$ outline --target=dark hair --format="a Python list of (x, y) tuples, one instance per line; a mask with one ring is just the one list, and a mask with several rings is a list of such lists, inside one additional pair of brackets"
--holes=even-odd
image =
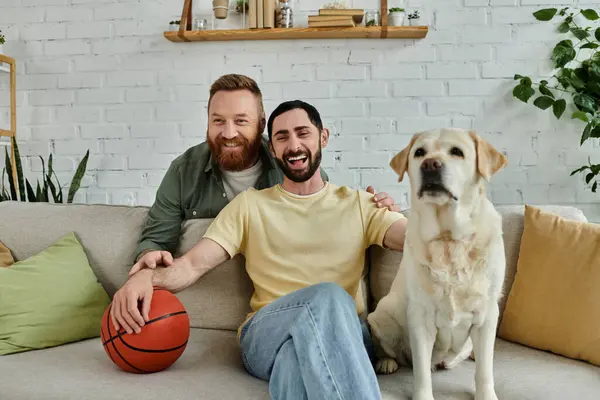
[(318, 128), (320, 133), (323, 129), (323, 124), (319, 113), (317, 109), (312, 105), (300, 100), (294, 100), (281, 103), (271, 114), (268, 120), (268, 125), (267, 123), (269, 140), (271, 142), (272, 134), (273, 122), (276, 117), (286, 112), (296, 109), (303, 109), (307, 114), (312, 124)]

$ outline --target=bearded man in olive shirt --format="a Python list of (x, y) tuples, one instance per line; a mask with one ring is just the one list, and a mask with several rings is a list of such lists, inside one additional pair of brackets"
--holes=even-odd
[[(136, 263), (131, 271), (147, 267), (168, 266), (173, 262), (173, 254), (179, 243), (182, 223), (186, 220), (200, 218), (214, 218), (239, 193), (249, 188), (264, 189), (283, 182), (283, 173), (269, 150), (268, 141), (263, 135), (266, 123), (261, 91), (255, 81), (244, 75), (228, 74), (222, 76), (211, 85), (208, 105), (207, 141), (190, 148), (172, 162), (156, 193), (156, 199), (149, 212), (135, 255)], [(379, 193), (373, 198), (379, 207), (387, 207), (393, 211), (399, 211), (392, 198), (385, 193)], [(326, 172), (321, 172), (324, 181), (329, 181)], [(374, 190), (370, 185), (366, 190), (374, 194)]]

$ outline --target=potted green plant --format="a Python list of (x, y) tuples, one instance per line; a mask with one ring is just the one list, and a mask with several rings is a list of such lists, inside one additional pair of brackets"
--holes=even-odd
[(388, 20), (388, 25), (393, 26), (402, 26), (404, 22), (405, 14), (405, 9), (403, 8), (398, 7), (394, 7), (389, 9)]
[[(597, 51), (600, 46), (600, 28), (584, 27), (579, 25), (575, 19), (581, 15), (585, 19), (596, 22), (600, 17), (594, 9), (584, 9), (576, 12), (572, 12), (566, 7), (559, 10), (555, 8), (546, 8), (533, 12), (533, 16), (539, 21), (549, 21), (559, 16), (562, 20), (557, 27), (558, 32), (568, 36), (554, 45), (551, 57), (555, 71), (551, 77), (534, 83), (531, 77), (515, 73), (514, 80), (519, 82), (513, 89), (512, 93), (514, 97), (525, 103), (534, 98), (532, 105), (542, 110), (551, 109), (556, 118), (560, 120), (567, 108), (567, 100), (569, 96), (574, 108), (570, 118), (580, 120), (585, 123), (579, 142), (582, 146), (589, 138), (600, 138), (600, 52)], [(585, 180), (594, 193), (597, 189), (597, 176), (600, 172), (600, 164), (592, 164), (588, 159), (588, 164), (574, 170), (569, 174), (585, 173)]]
[(213, 0), (213, 10), (215, 18), (220, 19), (226, 19), (228, 14), (229, 0)]
[(418, 10), (415, 10), (407, 15), (407, 16), (409, 23), (410, 26), (419, 26), (420, 22), (420, 15)]
[(248, 13), (249, 9), (249, 5), (248, 0), (237, 0), (236, 2), (235, 11), (240, 14)]
[[(19, 149), (15, 137), (11, 138), (14, 149), (14, 159), (17, 175), (17, 182), (14, 181), (8, 149), (5, 149), (5, 165), (0, 176), (0, 202), (5, 201), (38, 202), (49, 202), (52, 200), (56, 203), (72, 203), (75, 195), (79, 189), (86, 170), (89, 157), (89, 149), (79, 163), (79, 164), (68, 188), (66, 200), (63, 195), (63, 190), (67, 187), (62, 185), (53, 169), (53, 160), (51, 153), (47, 164), (48, 168), (46, 172), (46, 164), (41, 156), (42, 168), (41, 186), (38, 178), (35, 191), (29, 180), (24, 178)], [(8, 188), (5, 187), (5, 180), (8, 180)]]
[(180, 27), (180, 20), (169, 21), (169, 31), (178, 31)]
[(5, 37), (1, 29), (0, 31), (0, 54), (4, 54), (3, 51), (3, 46), (5, 42)]

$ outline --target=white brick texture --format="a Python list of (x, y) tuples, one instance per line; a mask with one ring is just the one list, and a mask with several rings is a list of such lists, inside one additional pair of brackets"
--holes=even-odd
[[(532, 13), (541, 8), (569, 6), (594, 7), (600, 0), (407, 0), (395, 5), (421, 9), (422, 21), (430, 27), (427, 38), (412, 40), (309, 40), (173, 43), (164, 39), (165, 21), (180, 17), (182, 2), (117, 0), (0, 0), (0, 26), (8, 38), (3, 50), (18, 59), (18, 134), (26, 173), (34, 178), (41, 168), (38, 157), (52, 151), (62, 180), (69, 180), (86, 149), (90, 151), (88, 171), (77, 199), (83, 202), (152, 205), (155, 192), (172, 160), (191, 146), (205, 140), (209, 89), (212, 82), (224, 73), (240, 73), (254, 78), (261, 88), (267, 115), (283, 100), (302, 99), (317, 107), (331, 136), (322, 161), (333, 182), (365, 188), (369, 185), (389, 193), (402, 208), (409, 207), (409, 183), (399, 182), (388, 161), (409, 143), (414, 132), (445, 126), (473, 129), (509, 157), (509, 166), (493, 177), (488, 192), (495, 204), (550, 203), (580, 206), (592, 221), (600, 221), (600, 194), (592, 194), (581, 176), (570, 177), (568, 172), (588, 162), (600, 162), (599, 143), (578, 146), (582, 123), (568, 120), (556, 122), (549, 111), (542, 112), (511, 97), (516, 73), (539, 79), (552, 72), (550, 58), (553, 46), (562, 36), (556, 32), (554, 23), (536, 21)], [(299, 2), (295, 19), (300, 25), (323, 4), (320, 0)], [(378, 10), (379, 0), (351, 0), (349, 6)], [(0, 126), (8, 125), (8, 102), (0, 99)], [(211, 13), (210, 5), (195, 1), (195, 12)]]

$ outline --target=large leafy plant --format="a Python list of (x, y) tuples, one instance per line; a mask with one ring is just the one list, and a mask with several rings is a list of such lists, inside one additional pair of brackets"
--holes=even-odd
[[(550, 78), (534, 83), (530, 77), (517, 74), (513, 78), (520, 82), (513, 88), (513, 96), (526, 103), (534, 97), (532, 104), (538, 108), (544, 110), (550, 109), (558, 120), (562, 117), (567, 107), (567, 97), (571, 100), (576, 110), (571, 114), (571, 119), (578, 119), (585, 123), (580, 139), (580, 146), (591, 138), (600, 138), (600, 53), (596, 52), (600, 45), (600, 28), (594, 28), (590, 26), (581, 26), (575, 20), (594, 21), (599, 19), (598, 13), (592, 9), (572, 11), (568, 6), (562, 9), (552, 8), (545, 8), (532, 13), (538, 21), (550, 21), (554, 19), (561, 19), (556, 29), (560, 33), (568, 36), (560, 41), (553, 48), (551, 58), (556, 71)], [(588, 159), (588, 164), (572, 171), (571, 175), (578, 173), (586, 173), (585, 178), (588, 185), (593, 181), (591, 189), (595, 193), (597, 189), (597, 182), (595, 178), (600, 172), (600, 164), (592, 164)]]
[[(14, 147), (15, 163), (17, 174), (17, 182), (14, 181), (13, 175), (9, 169), (8, 173), (5, 167), (2, 171), (0, 178), (0, 201), (10, 201), (49, 202), (52, 200), (56, 203), (64, 203), (63, 189), (53, 168), (53, 163), (52, 154), (49, 155), (48, 162), (48, 169), (46, 172), (46, 164), (43, 158), (40, 156), (42, 164), (42, 185), (37, 179), (36, 189), (34, 190), (28, 179), (24, 179), (20, 155), (17, 143), (13, 136), (12, 143)], [(89, 149), (80, 162), (72, 179), (69, 188), (66, 203), (72, 203), (75, 195), (79, 189), (87, 167), (87, 163), (89, 156)], [(5, 166), (10, 167), (12, 165), (8, 150), (5, 150)], [(8, 188), (5, 187), (5, 175), (8, 179)]]

